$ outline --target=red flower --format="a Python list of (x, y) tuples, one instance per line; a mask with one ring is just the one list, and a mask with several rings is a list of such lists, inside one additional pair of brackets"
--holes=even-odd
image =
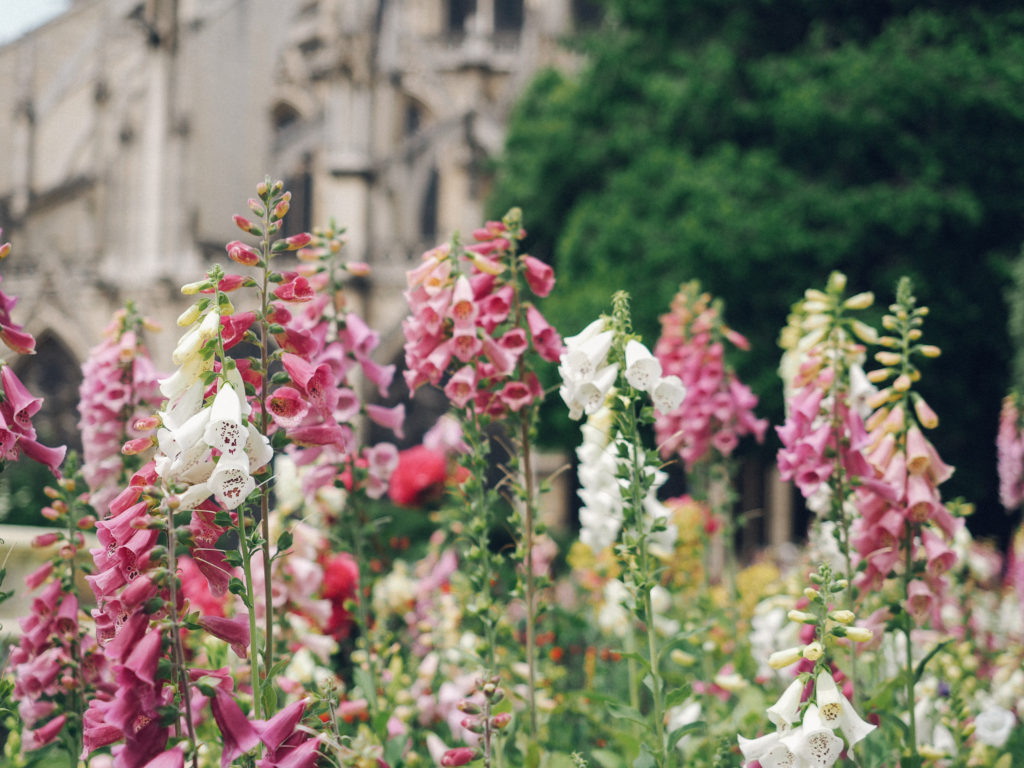
[(357, 599), (359, 577), (358, 566), (352, 556), (345, 551), (329, 555), (323, 562), (324, 576), (321, 591), (321, 597), (330, 601), (332, 605), (332, 613), (326, 630), (339, 639), (347, 638), (351, 630), (352, 618), (345, 606), (346, 601)]
[(448, 473), (447, 460), (443, 453), (436, 452), (421, 445), (410, 448), (399, 453), (398, 465), (391, 476), (389, 495), (391, 501), (400, 506), (415, 508), (424, 506), (428, 502), (436, 499), (442, 494)]

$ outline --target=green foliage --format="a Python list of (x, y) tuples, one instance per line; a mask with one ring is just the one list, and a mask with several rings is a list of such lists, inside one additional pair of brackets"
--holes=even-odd
[(1010, 355), (999, 287), (1024, 235), (1024, 152), (1018, 139), (1024, 126), (1024, 13), (1007, 3), (819, 3), (808, 0), (643, 0), (608, 0), (606, 25), (582, 45), (588, 62), (575, 78), (547, 71), (532, 83), (512, 119), (491, 209), (499, 212), (515, 202), (529, 213), (532, 252), (555, 263), (559, 283), (546, 308), (565, 333), (573, 333), (605, 306), (610, 292), (621, 287), (639, 298), (633, 314), (639, 334), (653, 339), (657, 320), (681, 282), (698, 277), (711, 292), (724, 298), (736, 328), (751, 338), (754, 352), (736, 363), (776, 422), (781, 414), (781, 395), (773, 378), (779, 354), (774, 339), (794, 295), (838, 268), (848, 274), (852, 291), (874, 290), (883, 307), (899, 274), (909, 275), (934, 313), (930, 331), (945, 355), (926, 370), (922, 390), (948, 426), (938, 447), (959, 469), (949, 488), (993, 509), (996, 503), (992, 443)]

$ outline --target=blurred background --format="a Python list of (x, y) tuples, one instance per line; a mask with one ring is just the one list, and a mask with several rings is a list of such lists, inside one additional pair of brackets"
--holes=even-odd
[[(38, 338), (38, 355), (17, 362), (19, 375), (46, 400), (41, 439), (76, 446), (78, 368), (116, 309), (130, 299), (166, 329), (149, 340), (157, 365), (170, 358), (182, 284), (199, 278), (238, 233), (231, 220), (266, 174), (283, 180), (294, 195), (287, 225), (295, 233), (335, 219), (348, 229), (349, 258), (371, 263), (372, 276), (352, 283), (348, 300), (384, 338), (381, 357), (401, 361), (404, 273), (424, 249), (521, 205), (531, 253), (553, 263), (559, 281), (544, 310), (566, 336), (608, 309), (613, 290), (632, 292), (636, 328), (652, 346), (673, 293), (694, 277), (725, 302), (727, 320), (753, 343), (733, 361), (761, 399), (760, 415), (782, 423), (777, 338), (791, 304), (836, 268), (848, 274), (850, 292), (874, 290), (880, 317), (903, 273), (912, 277), (919, 301), (932, 309), (923, 336), (945, 353), (926, 367), (920, 390), (942, 419), (933, 442), (958, 472), (943, 490), (975, 504), (974, 533), (1004, 538), (1017, 521), (998, 506), (994, 440), (1001, 397), (1024, 373), (1014, 358), (1024, 339), (1024, 303), (1016, 277), (1024, 227), (1024, 16), (1016, 2), (828, 0), (2, 0), (0, 19), (0, 224), (15, 250), (1, 270), (4, 292), (20, 297), (13, 316)], [(777, 440), (771, 432), (764, 446), (745, 446), (744, 509), (764, 511), (745, 534), (749, 545), (803, 536), (802, 506), (772, 472)], [(8, 522), (36, 522), (38, 480), (24, 467), (0, 474), (0, 511)], [(579, 439), (575, 427), (553, 406), (541, 434), (550, 451), (569, 453)], [(430, 423), (426, 415), (408, 431), (413, 442)]]

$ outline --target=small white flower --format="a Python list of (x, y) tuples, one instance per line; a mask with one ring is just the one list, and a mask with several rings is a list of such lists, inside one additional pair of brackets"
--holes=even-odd
[(877, 727), (860, 718), (850, 702), (839, 690), (832, 676), (827, 672), (820, 672), (816, 681), (816, 701), (823, 723), (831, 729), (840, 728), (851, 748)]
[(208, 483), (218, 502), (227, 509), (234, 509), (243, 503), (248, 496), (255, 488), (255, 481), (249, 473), (248, 459), (243, 455), (237, 458), (225, 455), (221, 457), (209, 478)]
[(611, 347), (614, 336), (613, 331), (604, 331), (594, 336), (589, 338), (578, 344), (566, 339), (566, 348), (563, 353), (561, 362), (569, 378), (579, 380), (587, 380), (594, 376), (599, 369), (603, 366)]
[(222, 380), (209, 410), (210, 414), (203, 438), (210, 447), (215, 448), (225, 455), (236, 455), (244, 450), (248, 435), (242, 424), (241, 404), (238, 394), (230, 383)]
[(660, 362), (655, 358), (647, 347), (637, 340), (631, 340), (627, 342), (625, 351), (626, 365), (625, 376), (631, 387), (644, 392), (651, 391), (661, 378), (662, 374), (662, 368)]
[(807, 706), (801, 727), (782, 739), (796, 755), (802, 759), (804, 765), (814, 768), (829, 768), (835, 764), (844, 748), (844, 742), (828, 728), (823, 725), (817, 706), (812, 703)]
[(790, 683), (776, 703), (767, 709), (769, 720), (781, 731), (793, 727), (799, 717), (799, 709), (805, 684), (804, 678), (797, 678)]
[(975, 736), (979, 742), (997, 748), (1001, 748), (1005, 745), (1016, 722), (1013, 713), (1002, 707), (990, 705), (974, 718)]
[(679, 407), (685, 397), (686, 390), (678, 376), (670, 375), (659, 379), (651, 392), (654, 409), (659, 413), (667, 414)]
[(270, 462), (274, 455), (274, 452), (267, 437), (261, 433), (254, 424), (249, 423), (247, 440), (244, 447), (245, 454), (248, 459), (250, 473), (256, 472)]

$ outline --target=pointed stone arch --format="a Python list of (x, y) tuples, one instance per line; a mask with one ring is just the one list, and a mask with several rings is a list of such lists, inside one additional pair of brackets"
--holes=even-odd
[(67, 445), (70, 450), (81, 451), (81, 439), (78, 427), (79, 416), (77, 407), (82, 376), (80, 364), (69, 346), (55, 333), (47, 329), (36, 335), (36, 354), (19, 356), (10, 362), (15, 372), (32, 394), (43, 399), (42, 408), (32, 419), (39, 441), (49, 446)]

